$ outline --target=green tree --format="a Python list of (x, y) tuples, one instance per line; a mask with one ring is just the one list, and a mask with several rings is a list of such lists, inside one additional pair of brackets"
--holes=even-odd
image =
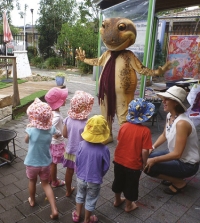
[(165, 58), (161, 48), (161, 44), (160, 44), (159, 40), (157, 40), (156, 45), (155, 59), (154, 64), (154, 69), (158, 69), (158, 67), (163, 65), (165, 62)]
[(3, 11), (7, 11), (7, 15), (9, 22), (11, 22), (10, 15), (10, 11), (12, 11), (15, 5), (16, 6), (18, 10), (20, 7), (18, 0), (0, 0), (0, 13), (1, 11), (0, 16), (0, 23), (2, 23), (2, 13)]
[(90, 58), (92, 57), (96, 57), (97, 55), (98, 41), (98, 37), (97, 33), (94, 33), (94, 26), (93, 22), (85, 24), (80, 22), (82, 21), (77, 21), (75, 24), (71, 25), (67, 23), (63, 24), (60, 35), (59, 34), (57, 46), (60, 50), (62, 54), (65, 58), (67, 60), (73, 56), (72, 61), (73, 65), (74, 63), (75, 50), (79, 47), (80, 47), (85, 50), (87, 55), (86, 56)]
[(74, 0), (40, 0), (40, 16), (37, 22), (37, 27), (39, 35), (40, 33), (39, 43), (39, 47), (40, 51), (44, 58), (50, 57), (50, 56), (54, 55), (54, 50), (53, 52), (52, 48), (55, 44), (57, 41), (58, 34), (59, 34), (63, 23), (67, 23), (72, 24), (74, 20), (76, 13), (75, 14), (76, 1)]

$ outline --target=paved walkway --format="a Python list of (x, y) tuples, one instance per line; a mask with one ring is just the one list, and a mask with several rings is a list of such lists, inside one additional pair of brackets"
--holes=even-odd
[[(183, 192), (174, 196), (168, 195), (163, 193), (164, 186), (157, 179), (151, 178), (143, 174), (140, 181), (139, 192), (138, 209), (128, 214), (124, 212), (124, 205), (117, 208), (113, 207), (114, 194), (111, 189), (114, 174), (112, 160), (115, 147), (117, 143), (116, 138), (119, 128), (116, 119), (113, 125), (114, 141), (108, 145), (111, 155), (111, 165), (109, 170), (104, 179), (95, 212), (101, 223), (109, 223), (113, 222), (117, 223), (164, 223), (200, 223), (200, 171), (194, 177), (187, 179), (188, 185)], [(55, 188), (54, 191), (60, 219), (53, 221), (49, 218), (50, 212), (50, 207), (42, 189), (39, 180), (37, 186), (37, 196), (36, 201), (37, 203), (35, 207), (30, 207), (27, 200), (28, 196), (28, 181), (25, 172), (25, 167), (23, 162), (27, 152), (27, 144), (24, 143), (25, 129), (28, 122), (26, 115), (17, 120), (13, 120), (3, 126), (3, 128), (16, 130), (17, 136), (15, 140), (17, 153), (17, 158), (10, 164), (0, 167), (0, 223), (32, 223), (53, 222), (68, 223), (72, 222), (71, 217), (71, 213), (75, 206), (75, 200), (76, 190), (70, 198), (65, 197), (66, 187)], [(63, 117), (66, 117), (69, 106), (69, 101), (76, 90), (84, 90), (95, 96), (95, 103), (90, 116), (100, 113), (97, 97), (95, 95), (95, 83), (90, 76), (85, 77), (75, 76), (77, 79), (72, 79), (65, 84), (69, 90), (69, 95), (66, 106), (61, 109)], [(149, 121), (145, 124), (151, 129), (153, 142), (158, 137), (160, 133), (155, 123), (153, 127)], [(65, 170), (60, 164), (58, 167), (58, 177), (64, 180)], [(160, 129), (163, 129), (164, 121), (159, 118)], [(51, 84), (45, 82), (45, 87), (52, 88)], [(73, 186), (76, 186), (76, 180), (74, 175), (73, 182)], [(198, 128), (198, 134), (200, 137), (200, 131)], [(163, 145), (161, 149), (166, 148)], [(165, 117), (164, 113), (161, 114)]]

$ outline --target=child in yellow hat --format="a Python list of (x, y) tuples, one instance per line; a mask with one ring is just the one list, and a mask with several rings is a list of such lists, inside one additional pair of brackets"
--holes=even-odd
[(84, 223), (94, 223), (98, 221), (98, 218), (94, 215), (92, 215), (92, 211), (94, 211), (96, 203), (97, 202), (103, 177), (109, 169), (110, 163), (110, 153), (108, 147), (102, 143), (109, 138), (110, 132), (107, 122), (102, 115), (95, 115), (88, 120), (85, 127), (83, 132), (81, 135), (84, 140), (80, 142), (78, 150), (76, 154), (76, 162), (77, 186), (76, 205), (76, 209), (72, 213), (72, 219), (75, 223), (80, 221), (80, 214), (84, 203), (85, 205), (85, 212)]

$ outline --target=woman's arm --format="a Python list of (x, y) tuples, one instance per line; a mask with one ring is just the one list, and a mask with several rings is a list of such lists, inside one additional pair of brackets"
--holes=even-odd
[(64, 138), (68, 138), (67, 129), (66, 125), (64, 125), (63, 132), (63, 136)]
[(165, 155), (159, 156), (153, 158), (149, 158), (147, 161), (147, 165), (146, 168), (148, 168), (148, 172), (150, 169), (155, 163), (167, 161), (171, 160), (178, 159), (180, 158), (185, 148), (186, 142), (187, 144), (187, 139), (191, 133), (192, 129), (190, 123), (184, 120), (180, 120), (176, 125), (176, 135), (173, 137), (176, 137), (175, 142), (175, 146), (173, 151)]
[(153, 145), (152, 147), (153, 149), (149, 150), (149, 154), (150, 153), (153, 151), (151, 150), (155, 149), (161, 145), (167, 140), (165, 135), (165, 131), (166, 127), (165, 126), (163, 133), (161, 134)]

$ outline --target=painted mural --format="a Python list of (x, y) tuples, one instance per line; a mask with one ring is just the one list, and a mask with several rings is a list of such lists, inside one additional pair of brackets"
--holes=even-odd
[(184, 78), (193, 78), (200, 79), (200, 36), (196, 35), (172, 35), (169, 37), (169, 41), (168, 54), (167, 60), (172, 62), (172, 64), (173, 68), (165, 73), (165, 80), (169, 81), (178, 80)]

